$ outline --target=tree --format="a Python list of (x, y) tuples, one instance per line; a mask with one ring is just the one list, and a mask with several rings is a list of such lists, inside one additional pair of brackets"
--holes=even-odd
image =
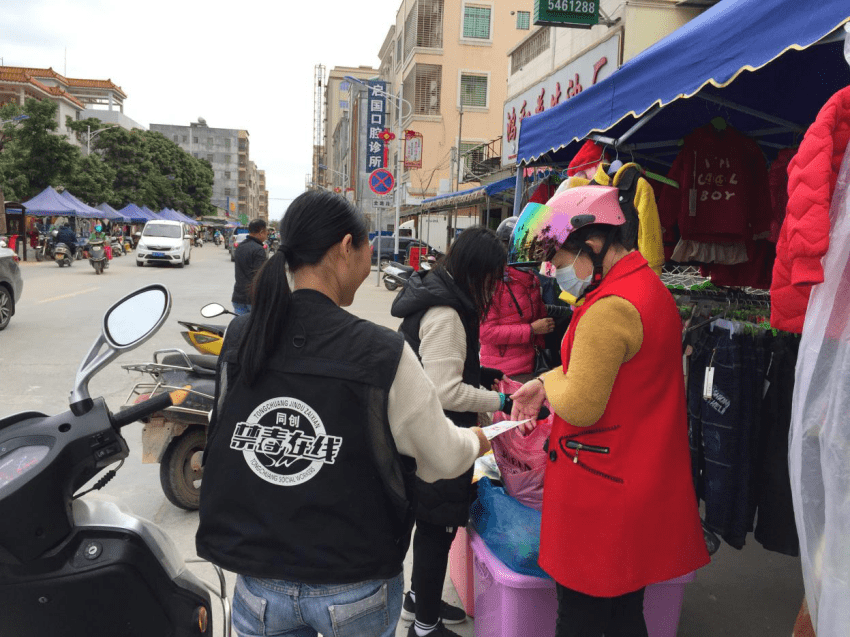
[(95, 206), (101, 203), (115, 200), (113, 186), (116, 175), (115, 170), (98, 156), (93, 154), (79, 159), (77, 166), (73, 172), (62, 185), (78, 198)]
[(54, 134), (58, 126), (56, 119), (57, 104), (49, 100), (39, 101), (29, 97), (22, 108), (15, 104), (8, 104), (0, 108), (0, 116), (4, 120), (19, 114), (27, 114), (28, 118), (17, 123), (4, 125), (2, 133), (0, 159), (0, 187), (4, 187), (7, 197), (18, 200), (27, 200), (48, 186), (63, 182), (71, 175), (80, 157), (79, 149), (70, 144), (63, 136)]

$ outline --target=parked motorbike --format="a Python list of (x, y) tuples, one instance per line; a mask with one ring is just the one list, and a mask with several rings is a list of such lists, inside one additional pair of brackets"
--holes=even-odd
[(53, 259), (54, 255), (54, 237), (49, 233), (39, 233), (38, 240), (35, 250), (36, 261), (41, 262), (46, 259)]
[(96, 274), (99, 275), (103, 273), (104, 269), (109, 267), (108, 261), (104, 246), (103, 241), (93, 241), (89, 243), (89, 261), (94, 269)]
[(110, 243), (113, 255), (119, 257), (124, 255), (124, 248), (120, 237), (113, 237)]
[(203, 238), (199, 235), (195, 235), (194, 240), (194, 247), (198, 247), (199, 248), (203, 247), (204, 243), (204, 242)]
[(64, 243), (57, 243), (54, 248), (54, 259), (59, 267), (70, 266), (72, 265), (74, 258), (73, 253), (70, 247)]
[[(383, 279), (386, 289), (393, 291), (406, 284), (415, 271), (413, 267), (393, 261), (388, 261), (381, 268), (384, 274)], [(420, 270), (431, 270), (436, 264), (436, 258), (433, 254), (429, 254), (428, 256), (420, 260)]]
[[(226, 326), (190, 322), (186, 321), (177, 321), (181, 325), (186, 327), (186, 331), (182, 331), (181, 335), (188, 344), (203, 354), (218, 356), (221, 350)], [(238, 316), (218, 303), (205, 305), (201, 310), (201, 314), (206, 318), (210, 318), (226, 314)]]
[(189, 355), (178, 349), (165, 349), (154, 352), (153, 362), (123, 365), (123, 369), (150, 375), (151, 381), (138, 382), (132, 389), (126, 402), (136, 404), (170, 392), (180, 391), (186, 397), (180, 405), (166, 407), (143, 419), (145, 426), (142, 433), (143, 463), (159, 463), (161, 485), (166, 498), (177, 507), (193, 511), (199, 507), (200, 485), (203, 473), (201, 461), (206, 442), (206, 433), (209, 416), (214, 402), (216, 355)]
[[(222, 603), (222, 635), (231, 635), (230, 609), (223, 572), (215, 566), (219, 582), (215, 587), (189, 572), (173, 541), (156, 525), (131, 513), (126, 507), (87, 494), (108, 484), (130, 453), (120, 429), (183, 400), (183, 392), (164, 393), (113, 415), (104, 400), (89, 395), (89, 383), (95, 374), (125, 352), (135, 349), (155, 334), (171, 312), (171, 295), (163, 285), (150, 285), (132, 293), (106, 311), (99, 336), (78, 371), (67, 412), (50, 416), (31, 410), (0, 419), (0, 517), (4, 522), (0, 527), (0, 634), (18, 637), (102, 637), (154, 635), (209, 637), (213, 634), (212, 598)], [(85, 491), (79, 490), (115, 462), (121, 462)]]

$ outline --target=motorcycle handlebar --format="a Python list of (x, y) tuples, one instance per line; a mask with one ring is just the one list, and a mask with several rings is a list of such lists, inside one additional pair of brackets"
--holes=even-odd
[(150, 398), (141, 403), (132, 406), (117, 413), (112, 415), (112, 423), (115, 428), (119, 429), (132, 423), (144, 417), (172, 406), (173, 403), (171, 394), (167, 393), (163, 393)]

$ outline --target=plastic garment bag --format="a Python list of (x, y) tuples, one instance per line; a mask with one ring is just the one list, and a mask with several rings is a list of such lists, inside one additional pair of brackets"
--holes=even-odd
[(802, 565), (808, 603), (817, 635), (826, 637), (850, 635), (850, 195), (850, 148), (847, 149), (830, 208), (831, 225), (829, 249), (824, 259), (824, 282), (813, 288), (807, 311), (796, 371), (790, 438), (789, 461), (796, 522), (799, 534)]

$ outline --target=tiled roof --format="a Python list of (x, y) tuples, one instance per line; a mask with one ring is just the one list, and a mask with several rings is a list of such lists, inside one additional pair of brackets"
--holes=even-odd
[(126, 98), (127, 96), (120, 87), (115, 84), (110, 80), (96, 80), (76, 78), (67, 78), (50, 68), (45, 69), (41, 68), (16, 67), (2, 66), (0, 70), (6, 70), (24, 72), (35, 78), (52, 78), (62, 83), (67, 86), (76, 87), (97, 88), (112, 89), (118, 92), (122, 97)]
[[(46, 85), (33, 77), (37, 74), (32, 71), (45, 71), (42, 69), (32, 69), (17, 67), (0, 67), (0, 81), (29, 84), (39, 89), (43, 92), (58, 97), (66, 99), (85, 110), (85, 105), (71, 94), (59, 87)], [(42, 77), (46, 76), (42, 73)]]
[(68, 78), (68, 82), (70, 86), (95, 88), (112, 89), (121, 94), (125, 99), (127, 96), (119, 85), (118, 86), (110, 80), (96, 80), (72, 78)]

